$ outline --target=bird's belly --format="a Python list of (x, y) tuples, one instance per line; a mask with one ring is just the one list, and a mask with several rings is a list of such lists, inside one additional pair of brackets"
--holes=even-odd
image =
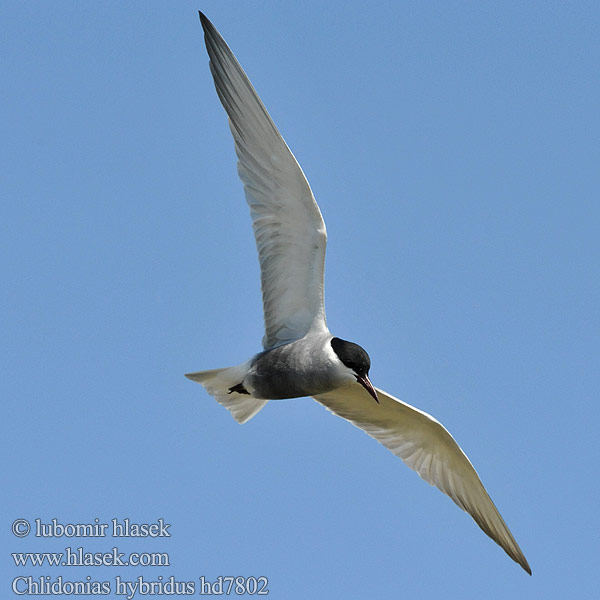
[(245, 385), (251, 389), (251, 394), (256, 398), (263, 398), (269, 400), (283, 400), (287, 398), (300, 398), (304, 396), (313, 396), (324, 393), (334, 388), (331, 386), (325, 386), (320, 382), (310, 379), (300, 383), (290, 378), (274, 374), (265, 379), (257, 378), (253, 378), (251, 383)]
[(257, 398), (273, 400), (295, 398), (307, 396), (312, 396), (330, 391), (335, 387), (315, 378), (309, 378), (300, 382), (296, 379), (282, 374), (272, 373), (267, 378), (255, 377), (250, 378), (248, 382), (244, 384), (249, 390), (252, 395)]
[(318, 368), (319, 360), (315, 363), (303, 361), (300, 368), (296, 359), (286, 352), (273, 351), (274, 356), (259, 356), (244, 379), (244, 386), (256, 398), (275, 400), (317, 395), (334, 389), (339, 382), (331, 381), (331, 374), (324, 368)]

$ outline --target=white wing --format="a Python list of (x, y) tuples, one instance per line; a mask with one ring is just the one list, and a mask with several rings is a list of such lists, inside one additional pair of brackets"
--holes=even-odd
[(250, 206), (260, 265), (265, 327), (264, 348), (268, 349), (302, 337), (312, 328), (326, 329), (324, 309), (323, 277), (326, 242), (325, 225), (308, 183), (300, 167), (269, 115), (246, 75), (222, 37), (206, 17), (200, 13), (211, 70), (219, 97), (228, 115), (238, 160), (238, 173), (243, 182), (247, 201)]
[(485, 489), (470, 461), (447, 430), (431, 416), (377, 389), (380, 404), (376, 404), (372, 397), (359, 385), (352, 383), (347, 386), (329, 393), (319, 395), (314, 398), (336, 415), (346, 419), (384, 445), (429, 483), (435, 486), (450, 497), (458, 506), (471, 515), (482, 530), (504, 549), (506, 553), (531, 575), (531, 570), (521, 550)]

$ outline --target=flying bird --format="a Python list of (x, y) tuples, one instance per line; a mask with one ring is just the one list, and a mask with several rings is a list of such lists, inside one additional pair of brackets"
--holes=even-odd
[(531, 570), (525, 557), (484, 487), (472, 464), (451, 435), (435, 418), (373, 386), (369, 378), (370, 357), (361, 346), (331, 335), (326, 323), (324, 301), (324, 264), (327, 238), (325, 224), (306, 177), (230, 48), (206, 16), (200, 13), (214, 83), (221, 102), (228, 116), (238, 161), (238, 170), (249, 206), (260, 263), (265, 329), (262, 351), (238, 366), (190, 373), (185, 376), (199, 383), (241, 423), (247, 422), (271, 400), (310, 396), (333, 413), (349, 421), (388, 448), (426, 481), (440, 489), (473, 518), (480, 528), (530, 575)]

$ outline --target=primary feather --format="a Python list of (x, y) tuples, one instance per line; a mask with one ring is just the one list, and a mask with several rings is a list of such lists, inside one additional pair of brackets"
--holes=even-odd
[(375, 404), (362, 387), (351, 384), (345, 387), (313, 397), (330, 411), (354, 424), (389, 449), (427, 482), (435, 486), (450, 497), (460, 508), (469, 513), (484, 532), (504, 549), (506, 553), (531, 575), (531, 570), (521, 550), (488, 494), (470, 461), (451, 435), (438, 421), (428, 414), (378, 389), (379, 405)]
[(323, 279), (326, 244), (326, 231), (324, 222), (309, 185), (298, 163), (274, 124), (244, 71), (223, 39), (208, 19), (201, 14), (210, 64), (217, 92), (227, 113), (238, 159), (238, 173), (244, 185), (245, 195), (250, 208), (260, 265), (265, 328), (263, 347), (269, 349), (302, 337), (311, 329), (325, 329)]

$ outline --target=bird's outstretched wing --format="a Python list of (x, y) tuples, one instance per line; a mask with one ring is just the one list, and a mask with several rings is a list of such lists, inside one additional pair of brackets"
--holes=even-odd
[(333, 413), (351, 422), (388, 448), (426, 481), (435, 486), (450, 497), (460, 508), (469, 513), (482, 530), (505, 550), (508, 555), (531, 575), (531, 570), (524, 555), (485, 489), (470, 461), (450, 434), (439, 422), (429, 415), (377, 389), (380, 404), (376, 404), (366, 391), (358, 385), (352, 383), (335, 391), (315, 396), (315, 399)]
[(228, 115), (238, 161), (238, 173), (244, 185), (246, 198), (250, 207), (260, 264), (265, 327), (263, 346), (268, 349), (302, 337), (312, 328), (326, 329), (324, 308), (323, 279), (326, 238), (325, 225), (308, 183), (298, 163), (274, 124), (251, 83), (226, 43), (209, 20), (200, 12), (211, 69), (218, 95)]

